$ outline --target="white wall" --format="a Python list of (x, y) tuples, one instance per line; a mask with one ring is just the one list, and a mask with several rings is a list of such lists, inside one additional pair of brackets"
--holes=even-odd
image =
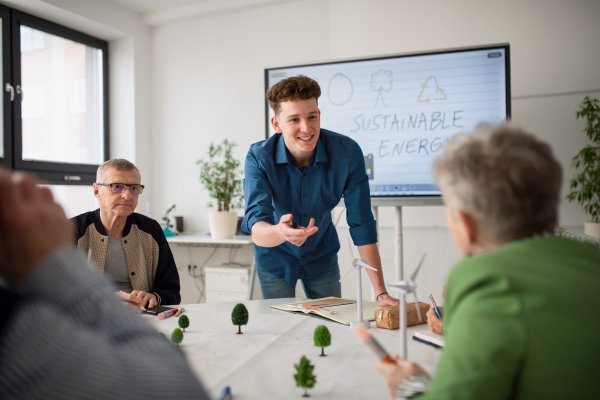
[[(161, 168), (156, 168), (152, 184), (156, 187), (163, 185), (170, 189), (153, 193), (154, 209), (163, 210), (171, 203), (177, 203), (177, 213), (185, 216), (187, 226), (194, 230), (207, 230), (206, 202), (208, 194), (200, 187), (195, 161), (203, 156), (210, 142), (226, 137), (239, 143), (237, 155), (242, 161), (249, 145), (264, 138), (264, 96), (263, 69), (268, 66), (279, 66), (320, 61), (507, 42), (511, 45), (513, 120), (551, 143), (565, 170), (566, 179), (572, 175), (569, 166), (570, 160), (584, 144), (583, 123), (575, 119), (576, 106), (586, 94), (600, 96), (600, 49), (597, 45), (600, 29), (596, 21), (600, 11), (600, 1), (520, 1), (484, 2), (476, 0), (414, 2), (390, 0), (306, 0), (296, 2), (167, 23), (153, 28), (153, 161)], [(459, 255), (446, 231), (443, 207), (416, 207), (403, 209), (405, 264), (411, 272), (422, 253), (428, 253), (420, 280), (422, 299), (429, 293), (438, 294), (448, 271)], [(393, 280), (393, 209), (380, 209), (380, 247), (387, 281)], [(578, 205), (563, 202), (560, 212), (562, 225), (580, 229), (585, 218)], [(345, 296), (354, 296), (354, 282), (348, 281), (343, 288)], [(343, 246), (340, 256), (342, 270), (349, 261)], [(340, 234), (345, 235), (345, 224), (342, 219)], [(563, 185), (563, 195), (569, 191), (566, 181)]]
[[(183, 215), (188, 230), (207, 230), (207, 194), (200, 186), (195, 161), (204, 156), (209, 143), (226, 137), (238, 143), (237, 155), (242, 161), (250, 144), (265, 138), (263, 68), (346, 58), (364, 57), (504, 42), (511, 43), (513, 120), (551, 143), (565, 170), (564, 194), (568, 193), (568, 180), (572, 175), (570, 160), (586, 142), (582, 122), (575, 119), (576, 107), (586, 94), (600, 97), (600, 49), (598, 45), (600, 2), (593, 0), (508, 0), (502, 1), (456, 0), (407, 1), (397, 0), (337, 0), (255, 1), (253, 7), (202, 14), (180, 12), (161, 19), (157, 13), (141, 16), (105, 0), (0, 0), (9, 5), (109, 40), (111, 48), (111, 155), (129, 157), (140, 166), (149, 189), (140, 202), (141, 212), (145, 212), (145, 201), (151, 201), (153, 216), (158, 217), (173, 203), (177, 204), (176, 215)], [(405, 264), (410, 273), (423, 252), (428, 252), (424, 268), (419, 281), (421, 297), (439, 293), (447, 272), (459, 256), (446, 232), (443, 207), (414, 207), (403, 209)], [(380, 245), (386, 279), (392, 281), (394, 212), (388, 208), (379, 211)], [(563, 226), (581, 229), (585, 217), (578, 205), (562, 202), (560, 222)], [(344, 296), (354, 296), (354, 281), (347, 281), (343, 287)], [(349, 260), (343, 247), (339, 257), (343, 270)], [(347, 228), (342, 218), (339, 230), (343, 236)], [(187, 253), (176, 256), (186, 263)], [(240, 253), (239, 257), (246, 260), (250, 254)]]

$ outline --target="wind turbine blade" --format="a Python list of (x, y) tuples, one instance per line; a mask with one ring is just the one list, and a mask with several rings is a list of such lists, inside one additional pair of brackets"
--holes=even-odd
[(421, 317), (420, 308), (418, 302), (416, 288), (413, 288), (413, 292), (415, 297), (415, 303), (416, 309), (419, 319), (419, 321), (421, 321)]
[(365, 268), (372, 269), (370, 270), (377, 271), (377, 269), (370, 266), (361, 260), (357, 258), (356, 263), (357, 264)]
[(408, 293), (407, 288), (408, 290), (408, 283), (405, 281), (397, 281), (389, 283), (386, 285), (396, 291), (401, 291), (405, 293)]
[(340, 282), (351, 272), (354, 267), (352, 264), (349, 269), (346, 272), (340, 279), (339, 282)]
[(424, 253), (421, 260), (416, 269), (413, 273), (411, 277), (411, 280), (414, 282), (420, 269), (424, 260), (426, 253)]
[(350, 252), (351, 250), (352, 259), (356, 259), (359, 258), (355, 256), (353, 244), (351, 240), (351, 238), (349, 234), (347, 236)]

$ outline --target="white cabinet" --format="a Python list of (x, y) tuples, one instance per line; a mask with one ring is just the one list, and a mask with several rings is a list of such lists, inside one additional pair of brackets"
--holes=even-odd
[(211, 267), (205, 267), (205, 279), (206, 303), (237, 301), (243, 301), (247, 299), (248, 293), (250, 268), (238, 266), (233, 267), (224, 265)]

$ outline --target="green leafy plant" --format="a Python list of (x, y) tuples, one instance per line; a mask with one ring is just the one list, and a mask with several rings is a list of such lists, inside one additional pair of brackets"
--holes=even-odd
[(238, 303), (234, 308), (231, 315), (233, 325), (238, 325), (238, 330), (237, 334), (242, 334), (241, 329), (241, 325), (246, 325), (249, 318), (249, 314), (247, 309), (244, 304)]
[[(215, 199), (218, 211), (229, 211), (232, 209), (241, 208), (243, 203), (243, 194), (241, 176), (241, 172), (239, 169), (240, 162), (233, 157), (232, 150), (236, 144), (225, 139), (219, 144), (211, 143), (208, 152), (208, 158), (197, 160), (197, 165), (200, 165), (200, 181), (208, 191), (211, 198)], [(209, 202), (209, 208), (215, 205)]]
[(328, 329), (325, 325), (318, 325), (315, 330), (313, 337), (314, 341), (314, 345), (322, 348), (320, 356), (326, 356), (324, 352), (324, 348), (331, 345), (331, 335)]
[(296, 386), (299, 387), (306, 389), (302, 397), (310, 397), (308, 393), (308, 388), (312, 388), (316, 382), (316, 377), (313, 373), (314, 366), (310, 362), (305, 356), (302, 356), (299, 363), (294, 365), (297, 373), (294, 376), (296, 382)]
[(592, 143), (586, 146), (573, 158), (571, 166), (576, 168), (576, 174), (570, 182), (570, 186), (572, 190), (566, 197), (570, 202), (577, 200), (580, 205), (582, 205), (586, 214), (590, 215), (592, 222), (600, 222), (600, 103), (598, 99), (592, 99), (587, 95), (580, 105), (580, 111), (577, 112), (577, 118), (585, 118), (587, 121), (587, 125), (584, 131)]
[(183, 333), (188, 326), (189, 328), (189, 318), (185, 315), (181, 315), (179, 318), (178, 323), (179, 327), (184, 330), (183, 331)]
[(179, 346), (183, 339), (183, 333), (180, 328), (175, 328), (171, 335), (171, 340), (176, 344)]

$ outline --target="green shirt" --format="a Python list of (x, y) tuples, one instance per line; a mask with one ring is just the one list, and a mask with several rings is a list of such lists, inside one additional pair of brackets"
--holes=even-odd
[(452, 270), (447, 281), (444, 321), (445, 348), (428, 392), (418, 399), (600, 399), (600, 301), (600, 251), (588, 244), (557, 237), (536, 237), (509, 243), (489, 252), (471, 256), (459, 262)]

